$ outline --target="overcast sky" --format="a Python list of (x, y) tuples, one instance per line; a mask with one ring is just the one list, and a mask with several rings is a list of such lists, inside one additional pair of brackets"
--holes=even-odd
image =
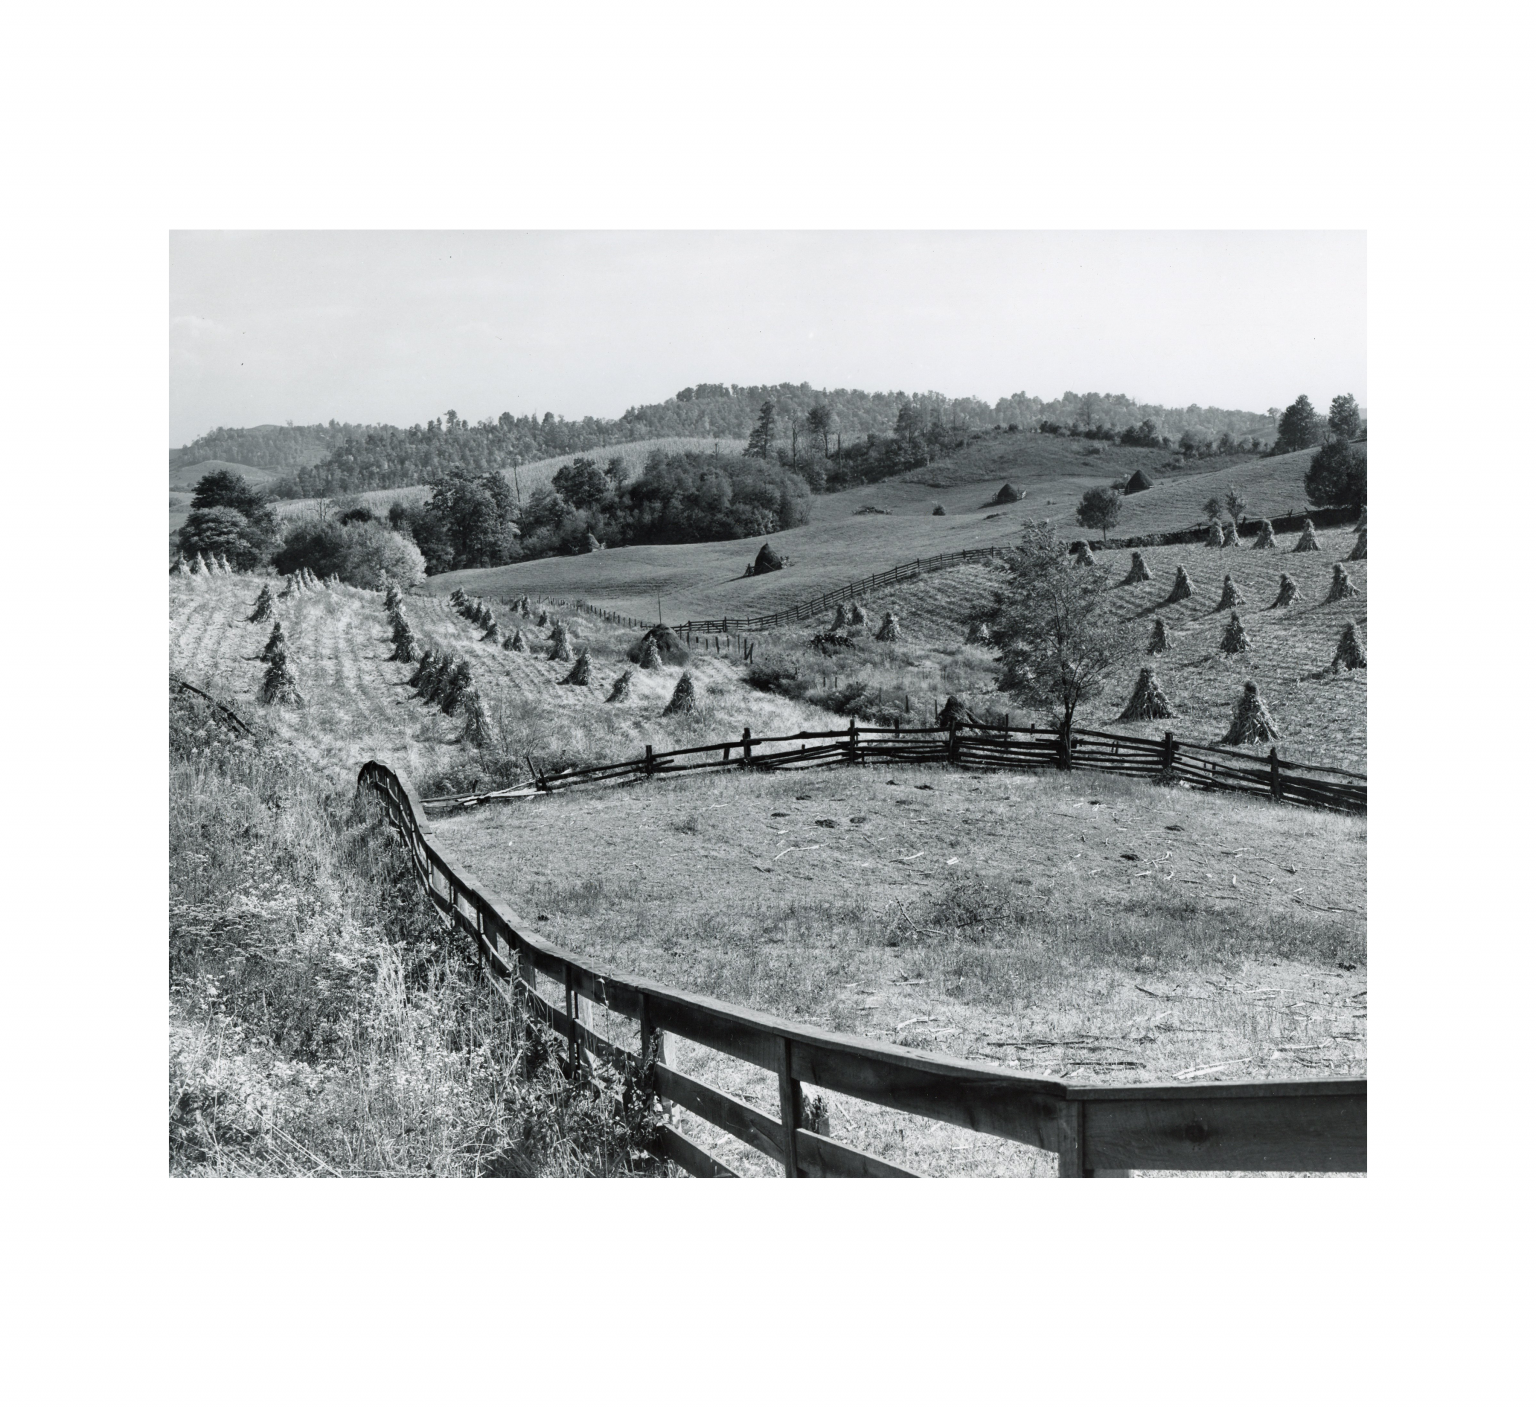
[(1364, 233), (653, 233), (194, 233), (170, 237), (170, 442), (178, 446), (214, 426), (337, 420), (413, 424), (453, 409), (469, 420), (532, 412), (611, 417), (699, 382), (778, 383), (998, 397), (1022, 391), (1049, 399), (1065, 391), (1123, 393), (1145, 402), (1265, 411), (1307, 393), (1320, 408), (1342, 391), (1366, 403)]

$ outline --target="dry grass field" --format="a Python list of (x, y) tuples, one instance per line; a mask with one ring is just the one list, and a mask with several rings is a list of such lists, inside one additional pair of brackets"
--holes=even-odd
[[(1079, 1083), (1286, 1078), (1365, 1074), (1365, 821), (1097, 776), (982, 774), (874, 766), (765, 776), (707, 775), (486, 807), (433, 821), (438, 841), (545, 936), (614, 971), (628, 971), (792, 1019)], [(1054, 1174), (1052, 1156), (831, 1095), (833, 1135), (925, 1174)], [(772, 1113), (777, 1098), (772, 1075), (682, 1042), (677, 1064)], [(768, 1161), (699, 1124), (693, 1133), (744, 1173), (774, 1174)]]

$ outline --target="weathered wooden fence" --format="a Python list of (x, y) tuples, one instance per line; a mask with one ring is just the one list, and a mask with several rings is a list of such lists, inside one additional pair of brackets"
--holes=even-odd
[[(358, 786), (378, 798), (409, 851), (416, 874), (439, 912), (474, 944), (485, 974), (511, 999), (523, 1003), (567, 1041), (566, 1069), (575, 1077), (595, 1063), (649, 1081), (651, 1094), (685, 1109), (784, 1165), (785, 1176), (912, 1176), (909, 1171), (804, 1126), (803, 1084), (1055, 1152), (1061, 1177), (1119, 1174), (1132, 1169), (1200, 1171), (1359, 1172), (1366, 1169), (1366, 1080), (1080, 1088), (940, 1055), (804, 1026), (627, 975), (605, 972), (539, 937), (435, 843), (421, 802), (407, 783), (382, 762), (370, 761), (361, 769)], [(778, 1118), (659, 1061), (642, 1061), (666, 1032), (776, 1074)], [(735, 1176), (732, 1170), (670, 1123), (662, 1125), (656, 1151), (696, 1176)], [(634, 1048), (605, 1039), (590, 1024), (594, 1005), (636, 1024)], [(558, 1005), (538, 992), (539, 976), (554, 983), (564, 1002)]]
[(648, 745), (642, 757), (546, 774), (533, 770), (529, 785), (498, 791), (427, 799), (427, 805), (476, 805), (488, 801), (508, 801), (580, 785), (732, 767), (764, 770), (864, 763), (917, 763), (993, 769), (1083, 769), (1161, 780), (1202, 790), (1247, 793), (1278, 801), (1352, 813), (1366, 812), (1365, 775), (1281, 759), (1272, 747), (1267, 756), (1180, 741), (1169, 731), (1159, 740), (1089, 730), (1073, 731), (1067, 739), (1054, 729), (963, 723), (927, 727), (871, 726), (851, 721), (846, 730), (756, 738), (745, 728), (738, 739), (657, 753)]

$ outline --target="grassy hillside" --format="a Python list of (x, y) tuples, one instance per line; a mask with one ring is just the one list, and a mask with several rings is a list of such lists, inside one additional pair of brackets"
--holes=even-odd
[(243, 477), (253, 487), (265, 487), (281, 477), (280, 471), (213, 459), (169, 470), (170, 489), (191, 491), (204, 475), (220, 470), (226, 470)]
[(1310, 508), (1304, 487), (1305, 476), (1316, 450), (1312, 449), (1273, 458), (1251, 458), (1224, 467), (1202, 468), (1201, 472), (1156, 482), (1151, 489), (1125, 498), (1120, 521), (1110, 535), (1125, 537), (1192, 526), (1203, 521), (1203, 505), (1211, 496), (1223, 497), (1231, 485), (1246, 499), (1245, 518), (1253, 519), (1305, 512)]

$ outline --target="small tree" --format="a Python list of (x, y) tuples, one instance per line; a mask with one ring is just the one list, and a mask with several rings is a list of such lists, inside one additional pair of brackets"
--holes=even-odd
[(1247, 506), (1246, 502), (1236, 487), (1229, 485), (1222, 501), (1224, 507), (1228, 515), (1234, 523), (1240, 522)]
[(745, 456), (766, 460), (770, 458), (775, 435), (775, 410), (772, 401), (765, 401), (761, 407), (757, 423), (750, 433), (747, 445), (744, 451)]
[(1086, 491), (1077, 506), (1076, 521), (1081, 528), (1100, 529), (1103, 541), (1107, 541), (1107, 531), (1118, 523), (1122, 505), (1122, 491), (1109, 486), (1097, 486)]
[(1304, 449), (1318, 443), (1322, 437), (1322, 430), (1319, 419), (1308, 398), (1303, 393), (1281, 414), (1275, 448), (1277, 455)]
[(832, 424), (832, 412), (826, 404), (818, 403), (807, 412), (806, 425), (809, 432), (820, 437), (823, 441), (824, 457), (830, 458), (830, 435)]
[(1342, 506), (1356, 508), (1365, 505), (1367, 457), (1364, 449), (1340, 439), (1325, 444), (1312, 458), (1304, 482), (1309, 501), (1316, 506)]
[(1059, 727), (1067, 740), (1078, 707), (1102, 691), (1106, 675), (1136, 649), (1127, 628), (1112, 604), (1107, 573), (1097, 567), (1075, 569), (1048, 524), (1031, 524), (1007, 563), (1011, 576), (1004, 605), (993, 628), (994, 641), (1000, 646), (1001, 681), (1007, 681), (1008, 692), (1021, 703), (1059, 708)]
[(1352, 393), (1333, 397), (1327, 420), (1329, 430), (1336, 436), (1346, 441), (1359, 437), (1362, 419), (1356, 401)]

